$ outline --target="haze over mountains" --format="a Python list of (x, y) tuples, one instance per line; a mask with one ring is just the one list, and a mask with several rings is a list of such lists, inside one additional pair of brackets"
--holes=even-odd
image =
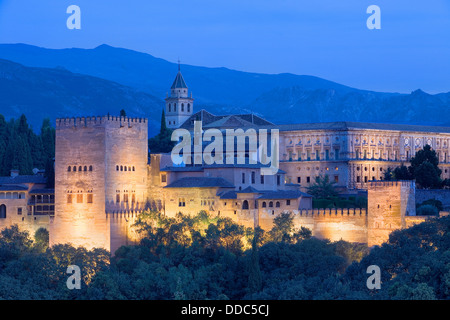
[[(150, 134), (157, 133), (165, 97), (177, 72), (177, 64), (135, 51), (103, 45), (93, 49), (48, 49), (22, 44), (0, 44), (0, 74), (0, 111), (7, 119), (25, 113), (34, 128), (38, 128), (44, 117), (83, 116), (107, 114), (118, 114), (120, 109), (124, 108), (129, 116), (148, 117), (150, 121)], [(276, 75), (249, 73), (222, 68), (211, 68), (182, 65), (182, 73), (194, 97), (194, 111), (204, 108), (215, 114), (245, 113), (252, 112), (262, 116), (275, 123), (346, 121), (382, 122), (433, 125), (450, 125), (450, 92), (433, 95), (417, 90), (409, 94), (387, 93), (360, 90), (312, 76), (285, 74)]]

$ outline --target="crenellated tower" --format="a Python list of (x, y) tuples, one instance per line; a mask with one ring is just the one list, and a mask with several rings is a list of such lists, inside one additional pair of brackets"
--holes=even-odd
[(192, 92), (189, 98), (188, 88), (181, 73), (180, 63), (178, 65), (178, 72), (174, 81), (171, 87), (170, 95), (165, 99), (166, 103), (165, 115), (166, 119), (166, 123), (167, 127), (172, 129), (180, 127), (193, 113), (193, 103)]

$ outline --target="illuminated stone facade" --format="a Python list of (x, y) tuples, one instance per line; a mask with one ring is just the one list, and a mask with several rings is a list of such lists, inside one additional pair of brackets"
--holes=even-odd
[(359, 189), (367, 190), (368, 185), (371, 180), (383, 180), (385, 171), (389, 168), (394, 169), (403, 163), (407, 165), (416, 152), (428, 144), (436, 151), (442, 171), (442, 179), (450, 178), (450, 128), (409, 125), (379, 124), (345, 122), (289, 125), (280, 125), (276, 127), (280, 129), (280, 168), (286, 172), (286, 178), (288, 182), (300, 184), (303, 188), (307, 188), (320, 175), (328, 174), (332, 181), (344, 191)]
[(90, 248), (97, 246), (112, 250), (120, 245), (113, 240), (118, 239), (123, 243), (122, 236), (114, 237), (110, 234), (113, 229), (122, 230), (124, 222), (131, 224), (135, 215), (143, 209), (147, 200), (147, 155), (148, 123), (145, 119), (105, 116), (97, 117), (56, 119), (55, 181), (55, 215), (50, 224), (50, 245), (68, 242)]

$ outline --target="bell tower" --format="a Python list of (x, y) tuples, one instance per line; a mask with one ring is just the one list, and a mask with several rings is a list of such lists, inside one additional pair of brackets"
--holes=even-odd
[(166, 103), (165, 115), (167, 127), (172, 129), (180, 127), (193, 113), (193, 103), (192, 92), (189, 98), (188, 88), (181, 73), (180, 63), (178, 61), (178, 72), (174, 81), (171, 87), (170, 95), (165, 99)]

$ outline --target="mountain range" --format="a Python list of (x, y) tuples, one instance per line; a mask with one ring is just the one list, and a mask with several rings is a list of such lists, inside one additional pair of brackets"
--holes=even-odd
[[(50, 118), (107, 114), (118, 114), (120, 109), (125, 109), (129, 116), (149, 117), (149, 135), (157, 133), (164, 101), (177, 72), (177, 64), (136, 51), (104, 45), (91, 49), (50, 49), (22, 44), (0, 44), (0, 79), (0, 113), (7, 117), (17, 117), (23, 112), (36, 129), (45, 117)], [(449, 112), (450, 108), (450, 92), (431, 95), (419, 89), (409, 94), (368, 91), (350, 87), (313, 76), (288, 74), (265, 74), (251, 73), (221, 68), (210, 68), (182, 64), (181, 70), (194, 99), (194, 111), (203, 108), (214, 114), (255, 113), (275, 123), (325, 122), (332, 121), (353, 121), (397, 123), (450, 126)]]

